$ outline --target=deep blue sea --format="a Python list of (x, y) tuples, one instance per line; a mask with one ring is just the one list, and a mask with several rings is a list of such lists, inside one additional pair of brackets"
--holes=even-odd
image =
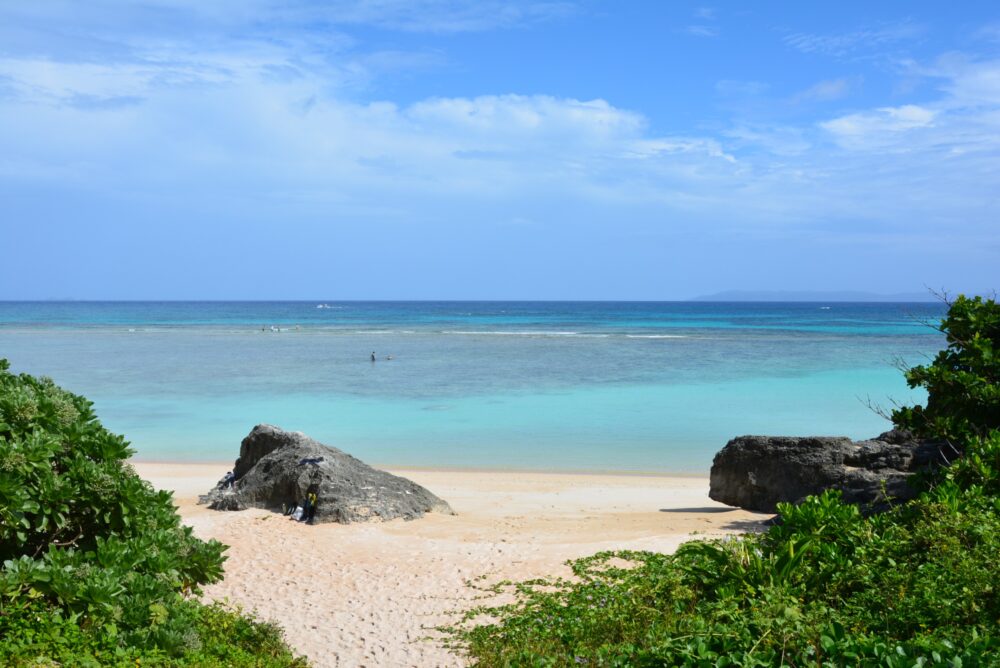
[(0, 302), (0, 357), (8, 357), (14, 370), (49, 376), (65, 387), (91, 399), (106, 427), (126, 435), (142, 460), (234, 460), (242, 438), (257, 423), (265, 422), (304, 432), (378, 466), (706, 473), (715, 452), (734, 436), (753, 433), (873, 436), (890, 426), (864, 404), (921, 401), (924, 395), (908, 389), (894, 362), (921, 363), (943, 346), (943, 337), (928, 325), (943, 317), (945, 306), (935, 303), (481, 302)]

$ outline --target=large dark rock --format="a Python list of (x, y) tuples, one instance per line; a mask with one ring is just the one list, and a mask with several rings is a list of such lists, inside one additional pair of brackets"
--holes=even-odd
[(722, 503), (760, 512), (774, 512), (778, 502), (794, 502), (831, 488), (841, 489), (845, 501), (859, 504), (868, 509), (879, 509), (891, 500), (908, 500), (917, 494), (907, 481), (912, 474), (939, 463), (946, 463), (938, 443), (913, 441), (906, 432), (891, 431), (871, 440), (855, 442), (845, 437), (792, 437), (744, 436), (733, 439), (715, 456), (711, 471), (709, 497)]
[(314, 521), (348, 523), (362, 521), (420, 518), (426, 511), (454, 514), (448, 504), (412, 481), (373, 468), (337, 449), (320, 443), (299, 432), (288, 432), (270, 425), (257, 425), (244, 440), (233, 471), (234, 482), (231, 487), (222, 482), (200, 500), (217, 510), (240, 510), (251, 507), (264, 508), (279, 511), (303, 502), (311, 491), (318, 496)]

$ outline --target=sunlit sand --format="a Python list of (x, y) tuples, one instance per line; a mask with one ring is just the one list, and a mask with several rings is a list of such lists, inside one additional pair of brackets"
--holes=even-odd
[(485, 574), (487, 583), (507, 578), (568, 575), (564, 560), (613, 549), (671, 551), (686, 540), (754, 529), (765, 516), (723, 506), (709, 500), (707, 478), (495, 472), (392, 471), (418, 482), (449, 502), (458, 515), (429, 514), (420, 520), (369, 524), (308, 526), (268, 511), (219, 512), (197, 505), (197, 495), (208, 490), (227, 469), (226, 465), (136, 463), (137, 472), (159, 488), (172, 490), (184, 520), (204, 539), (215, 538), (229, 545), (225, 581), (205, 588), (206, 597), (234, 602), (282, 625), (292, 646), (319, 666), (461, 666), (464, 661), (441, 646), (433, 627), (457, 620), (457, 612), (472, 607), (479, 592), (467, 586), (467, 581)]

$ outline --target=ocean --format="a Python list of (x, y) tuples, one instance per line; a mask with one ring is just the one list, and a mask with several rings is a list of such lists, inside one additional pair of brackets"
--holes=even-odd
[(945, 314), (937, 303), (492, 302), (0, 302), (0, 357), (8, 358), (14, 371), (46, 376), (93, 401), (103, 424), (128, 438), (142, 461), (232, 461), (242, 439), (256, 423), (268, 423), (303, 432), (376, 465), (392, 467), (677, 473), (707, 474), (713, 455), (731, 438), (742, 434), (874, 436), (891, 426), (868, 406), (923, 401), (922, 391), (909, 389), (896, 365), (923, 363), (944, 345), (944, 337), (930, 326)]

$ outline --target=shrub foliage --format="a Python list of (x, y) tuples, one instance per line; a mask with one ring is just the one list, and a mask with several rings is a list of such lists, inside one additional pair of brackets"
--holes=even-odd
[(222, 578), (225, 546), (216, 541), (201, 541), (182, 525), (169, 493), (155, 490), (132, 470), (126, 460), (132, 453), (123, 437), (108, 432), (96, 418), (90, 402), (60, 388), (48, 379), (10, 373), (7, 360), (0, 360), (0, 645), (0, 661), (5, 665), (47, 663), (62, 665), (136, 665), (139, 659), (146, 665), (296, 665), (277, 628), (242, 616), (219, 605), (205, 606), (194, 599), (200, 586)]
[(924, 480), (925, 489), (915, 501), (866, 518), (854, 506), (842, 502), (836, 490), (779, 508), (780, 521), (763, 533), (721, 540), (689, 542), (671, 555), (642, 552), (610, 552), (571, 562), (573, 578), (497, 585), (495, 591), (514, 589), (513, 604), (477, 608), (448, 633), (477, 666), (936, 666), (1000, 666), (1000, 442), (998, 328), (1000, 309), (993, 300), (957, 298), (940, 328), (948, 335), (948, 347), (931, 364), (908, 371), (909, 384), (928, 388), (927, 406), (900, 409), (895, 415), (897, 426), (913, 429), (923, 436), (950, 440), (965, 456)]
[(909, 387), (922, 387), (929, 393), (926, 406), (903, 407), (893, 412), (893, 421), (899, 426), (925, 437), (948, 439), (961, 445), (969, 436), (984, 436), (991, 430), (1000, 429), (1000, 307), (995, 301), (959, 296), (951, 305), (948, 313), (939, 328), (946, 336), (948, 345), (930, 364), (913, 367), (905, 373)]

